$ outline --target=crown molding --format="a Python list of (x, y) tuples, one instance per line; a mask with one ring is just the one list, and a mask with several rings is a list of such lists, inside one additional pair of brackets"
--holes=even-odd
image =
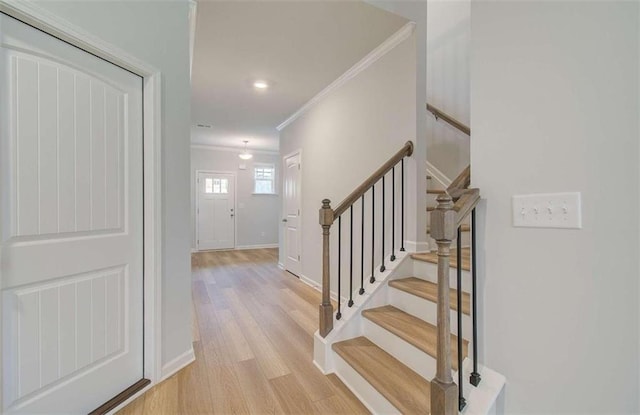
[(410, 36), (414, 32), (416, 24), (413, 22), (409, 22), (392, 35), (339, 77), (312, 98), (282, 123), (275, 128), (280, 131), (289, 125), (329, 94), (366, 69)]
[[(196, 149), (212, 151), (219, 151), (232, 152), (236, 153), (244, 151), (244, 147), (233, 147), (219, 146), (203, 144), (191, 144), (191, 149)], [(248, 148), (249, 152), (253, 154), (277, 155), (281, 154), (276, 150), (268, 150), (254, 149)]]

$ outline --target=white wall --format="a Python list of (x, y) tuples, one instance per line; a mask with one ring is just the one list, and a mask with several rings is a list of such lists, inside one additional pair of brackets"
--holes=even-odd
[[(483, 343), (481, 347), (486, 365), (507, 376), (506, 413), (548, 414), (553, 413), (639, 413), (639, 362), (639, 197), (639, 7), (637, 2), (481, 2), (472, 2), (471, 93), (473, 135), (471, 150), (473, 187), (479, 187), (484, 200), (479, 211), (480, 272)], [(518, 194), (580, 190), (583, 204), (583, 230), (528, 229), (511, 227), (511, 195)]]
[[(468, 126), (470, 125), (470, 65), (469, 56), (471, 24), (470, 19), (470, 0), (428, 1), (427, 26), (427, 101)], [(427, 160), (452, 180), (469, 165), (470, 140), (468, 136), (441, 120), (437, 122), (431, 113), (427, 113)]]
[(191, 307), (189, 242), (190, 238), (189, 153), (190, 95), (189, 72), (189, 30), (188, 19), (189, 7), (186, 1), (67, 1), (37, 1), (39, 6), (159, 69), (163, 76), (162, 130), (163, 142), (162, 209), (163, 213), (162, 312), (162, 363), (166, 364), (191, 349)]
[[(213, 150), (199, 146), (191, 148), (191, 193), (192, 207), (191, 212), (193, 237), (192, 238), (192, 249), (196, 249), (195, 237), (196, 175), (196, 170), (222, 171), (235, 173), (237, 182), (236, 195), (237, 203), (236, 208), (237, 248), (260, 245), (273, 245), (278, 244), (278, 232), (280, 221), (280, 200), (279, 195), (259, 195), (253, 194), (254, 186), (253, 176), (255, 163), (273, 164), (276, 169), (276, 181), (279, 173), (280, 158), (278, 154), (255, 153), (253, 159), (246, 161), (238, 159), (238, 155), (242, 150), (236, 152)], [(238, 169), (240, 164), (244, 164), (246, 169), (242, 170)]]
[[(287, 154), (302, 148), (302, 251), (303, 275), (317, 282), (321, 281), (321, 229), (318, 223), (318, 212), (323, 198), (329, 198), (335, 206), (409, 140), (415, 141), (416, 133), (416, 67), (415, 34), (405, 40), (362, 72), (328, 95), (282, 131), (280, 135), (281, 154)], [(416, 214), (407, 213), (407, 238), (415, 238)], [(415, 164), (411, 158), (406, 166), (408, 176)], [(415, 198), (411, 208), (407, 197), (407, 212), (415, 212)], [(410, 188), (408, 183), (406, 192), (415, 194), (415, 184)]]
[[(423, 0), (363, 0), (366, 2), (387, 11), (403, 17), (415, 23), (415, 109), (414, 107), (416, 125), (415, 146), (413, 158), (417, 166), (424, 166), (427, 155), (427, 121), (425, 107), (427, 99), (427, 45), (427, 16), (428, 2)], [(415, 236), (410, 237), (417, 242), (417, 250), (428, 250), (428, 238), (426, 233), (427, 223), (427, 215), (422, 215), (427, 206), (426, 188), (427, 184), (423, 168), (415, 168), (409, 178), (415, 188), (415, 192), (408, 195), (409, 206), (415, 206), (415, 210), (411, 214), (416, 215), (415, 230)]]

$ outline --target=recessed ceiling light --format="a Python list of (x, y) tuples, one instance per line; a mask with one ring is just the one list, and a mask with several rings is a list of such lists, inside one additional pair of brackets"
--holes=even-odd
[(262, 80), (258, 80), (253, 83), (253, 86), (258, 89), (265, 89), (269, 86), (267, 82)]

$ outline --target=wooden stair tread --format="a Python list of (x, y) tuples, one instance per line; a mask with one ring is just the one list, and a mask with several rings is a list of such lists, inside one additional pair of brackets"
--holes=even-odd
[[(410, 255), (413, 259), (436, 264), (438, 263), (438, 259), (437, 252), (426, 252), (422, 253), (415, 253)], [(462, 269), (466, 271), (470, 271), (470, 248), (462, 248)], [(456, 269), (457, 269), (457, 249), (451, 249), (450, 254), (450, 267)]]
[(430, 212), (435, 210), (436, 208), (436, 206), (427, 206), (427, 212)]
[[(462, 232), (470, 232), (471, 229), (469, 224), (462, 224), (460, 227)], [(428, 226), (427, 229), (427, 234), (430, 234), (431, 230), (430, 226)]]
[(427, 194), (445, 194), (446, 192), (446, 190), (438, 189), (427, 189)]
[(430, 383), (408, 367), (380, 348), (365, 337), (358, 337), (332, 344), (333, 350), (345, 360), (356, 371), (403, 414), (430, 414)]
[[(391, 305), (388, 305), (362, 311), (363, 316), (401, 338), (424, 352), (437, 359), (437, 327), (427, 322), (409, 314)], [(457, 371), (457, 336), (451, 334), (451, 356), (453, 369)], [(468, 341), (463, 340), (463, 360), (467, 355)]]
[[(437, 284), (415, 277), (402, 278), (404, 279), (393, 280), (389, 282), (390, 286), (408, 293), (433, 302), (437, 304), (438, 294), (438, 288)], [(462, 312), (467, 315), (470, 315), (470, 293), (462, 292)], [(450, 299), (451, 309), (458, 311), (457, 310), (457, 290), (450, 288)]]

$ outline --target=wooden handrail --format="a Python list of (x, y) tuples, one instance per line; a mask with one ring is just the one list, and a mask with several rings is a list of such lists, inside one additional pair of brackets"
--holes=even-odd
[(342, 201), (334, 210), (334, 217), (338, 217), (343, 213), (370, 188), (396, 165), (401, 160), (405, 157), (408, 157), (412, 155), (414, 146), (412, 141), (407, 141), (403, 147), (393, 156), (388, 160), (377, 170)]
[(441, 119), (448, 123), (460, 131), (470, 136), (471, 131), (469, 127), (454, 118), (441, 110), (427, 103), (426, 106), (427, 110), (435, 116), (436, 120)]

